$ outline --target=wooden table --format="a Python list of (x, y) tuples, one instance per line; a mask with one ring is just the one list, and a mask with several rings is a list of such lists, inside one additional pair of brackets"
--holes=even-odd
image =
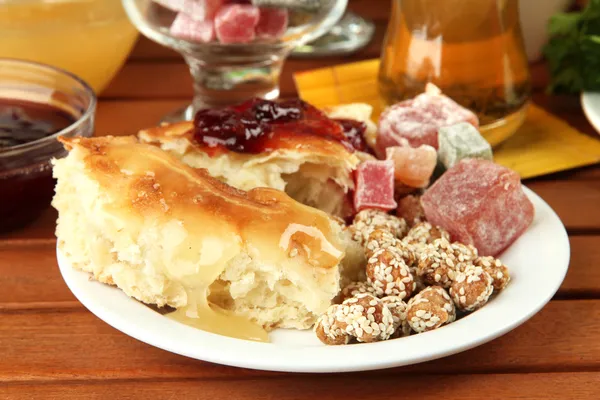
[[(91, 314), (73, 297), (60, 276), (55, 259), (54, 210), (49, 210), (34, 224), (22, 230), (0, 237), (0, 399), (184, 399), (207, 398), (258, 399), (334, 398), (389, 399), (406, 397), (424, 399), (600, 399), (600, 167), (596, 166), (526, 181), (527, 185), (546, 200), (556, 211), (568, 229), (572, 248), (570, 271), (556, 296), (541, 312), (524, 325), (495, 341), (455, 356), (414, 366), (374, 372), (337, 375), (320, 375), (272, 373), (219, 366), (178, 356), (141, 343), (115, 330)], [(130, 134), (156, 123), (161, 115), (190, 101), (191, 83), (186, 67), (178, 56), (145, 40), (141, 40), (126, 65), (100, 100), (97, 122), (97, 134)], [(350, 7), (377, 22), (377, 35), (373, 44), (358, 54), (344, 58), (287, 61), (282, 82), (282, 96), (294, 96), (292, 72), (378, 56), (388, 13), (388, 0), (354, 0)], [(547, 77), (542, 64), (534, 67), (536, 102), (583, 131), (594, 134), (582, 113), (577, 98), (553, 98), (542, 94)], [(530, 267), (543, 269), (544, 265)]]

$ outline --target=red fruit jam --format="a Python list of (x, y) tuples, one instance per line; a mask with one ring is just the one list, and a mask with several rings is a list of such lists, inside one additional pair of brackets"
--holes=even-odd
[(370, 152), (364, 138), (367, 126), (364, 122), (355, 120), (347, 119), (335, 119), (341, 125), (345, 135), (347, 139), (352, 145), (355, 149), (361, 151)]
[(254, 99), (239, 105), (217, 110), (211, 109), (201, 110), (196, 114), (194, 122), (194, 135), (196, 142), (210, 149), (209, 154), (214, 155), (225, 149), (236, 152), (253, 154), (272, 151), (282, 147), (282, 143), (289, 139), (304, 135), (318, 136), (341, 143), (350, 151), (368, 151), (363, 135), (366, 128), (365, 124), (358, 121), (348, 120), (334, 120), (329, 118), (322, 112), (313, 106), (299, 99), (277, 102), (260, 99)]
[(51, 200), (55, 183), (51, 174), (51, 167), (48, 161), (48, 157), (39, 151), (24, 151), (20, 155), (18, 146), (49, 136), (71, 125), (75, 120), (72, 116), (62, 110), (43, 104), (1, 99), (0, 104), (0, 194), (0, 231), (7, 231), (24, 225), (38, 216), (40, 212), (47, 208)]

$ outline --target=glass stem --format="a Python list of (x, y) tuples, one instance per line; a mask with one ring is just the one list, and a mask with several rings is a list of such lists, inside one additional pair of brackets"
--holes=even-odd
[(285, 56), (275, 56), (252, 63), (241, 63), (237, 64), (232, 62), (220, 63), (212, 62), (190, 56), (184, 56), (189, 67), (193, 79), (194, 93), (192, 107), (194, 114), (198, 109), (221, 107), (240, 103), (254, 97), (259, 97), (271, 100), (279, 97), (279, 79)]

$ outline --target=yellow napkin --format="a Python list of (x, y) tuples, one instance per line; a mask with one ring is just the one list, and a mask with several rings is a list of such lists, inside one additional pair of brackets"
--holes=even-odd
[[(495, 161), (518, 172), (522, 178), (529, 178), (600, 162), (600, 141), (583, 134), (560, 119), (550, 114), (539, 107), (531, 105), (526, 121), (516, 134), (494, 149)], [(356, 102), (370, 103), (374, 108), (374, 117), (376, 121), (382, 110), (382, 103), (378, 93), (377, 77), (380, 60), (369, 60), (298, 73), (294, 76), (300, 97), (314, 105), (320, 107)]]

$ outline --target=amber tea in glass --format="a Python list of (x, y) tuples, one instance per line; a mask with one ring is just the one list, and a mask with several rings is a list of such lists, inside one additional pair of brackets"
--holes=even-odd
[(393, 0), (392, 14), (383, 49), (379, 78), (380, 91), (385, 103), (391, 104), (413, 97), (423, 92), (427, 82), (435, 83), (446, 95), (475, 112), (479, 117), (482, 133), (492, 145), (496, 145), (514, 133), (524, 120), (530, 95), (530, 76), (520, 28), (518, 9), (518, 0)]

